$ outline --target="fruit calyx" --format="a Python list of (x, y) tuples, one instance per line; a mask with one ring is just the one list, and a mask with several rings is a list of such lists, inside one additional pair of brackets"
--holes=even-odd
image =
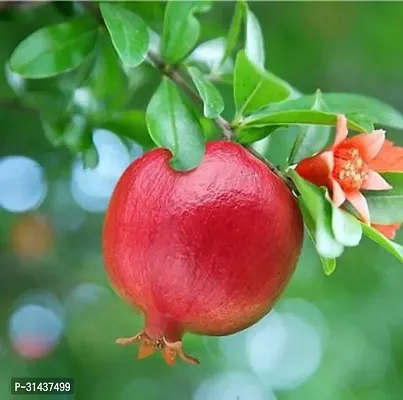
[(184, 353), (182, 341), (170, 342), (163, 335), (156, 339), (151, 338), (143, 329), (139, 333), (132, 337), (122, 338), (117, 339), (116, 343), (120, 345), (130, 345), (136, 343), (141, 343), (138, 352), (138, 359), (141, 360), (155, 353), (156, 351), (161, 350), (163, 358), (168, 365), (173, 366), (176, 361), (176, 356), (179, 356), (183, 361), (194, 365), (199, 364), (199, 360)]

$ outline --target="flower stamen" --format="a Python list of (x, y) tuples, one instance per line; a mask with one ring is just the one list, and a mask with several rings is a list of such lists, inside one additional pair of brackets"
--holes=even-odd
[(344, 190), (348, 191), (355, 190), (359, 190), (364, 181), (368, 178), (369, 172), (369, 168), (364, 162), (357, 148), (340, 148), (335, 150), (334, 156), (335, 166), (334, 164), (333, 176), (339, 183)]

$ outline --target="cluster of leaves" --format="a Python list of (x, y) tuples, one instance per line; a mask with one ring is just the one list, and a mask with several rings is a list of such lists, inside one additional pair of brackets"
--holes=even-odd
[[(302, 178), (291, 168), (287, 173), (298, 189), (299, 194), (298, 201), (304, 217), (305, 225), (321, 259), (323, 268), (326, 274), (331, 274), (336, 266), (336, 258), (341, 255), (345, 247), (353, 247), (359, 244), (363, 234), (384, 248), (403, 262), (403, 247), (388, 239), (375, 229), (360, 221), (350, 213), (335, 206), (328, 196), (327, 191), (312, 184)], [(388, 196), (392, 196), (399, 202), (395, 192), (402, 192), (403, 184), (403, 173), (388, 173), (388, 179), (392, 176), (397, 180), (398, 186), (390, 191), (374, 192), (375, 202), (377, 198), (384, 208), (388, 203)], [(373, 200), (372, 196), (367, 196), (370, 200), (370, 210), (375, 213), (375, 218), (380, 218), (382, 223), (389, 223), (389, 219), (393, 218), (392, 222), (401, 221), (401, 216), (391, 217), (400, 208), (401, 204), (394, 208), (392, 204), (386, 206), (384, 215), (371, 206)]]
[[(326, 273), (334, 271), (336, 257), (340, 256), (345, 246), (357, 246), (363, 233), (384, 247), (403, 261), (403, 249), (348, 213), (333, 206), (325, 191), (306, 182), (290, 167), (302, 159), (323, 149), (329, 141), (339, 113), (346, 114), (349, 130), (371, 133), (375, 123), (403, 130), (403, 115), (391, 107), (375, 99), (354, 94), (326, 93), (302, 94), (285, 81), (265, 69), (265, 49), (262, 32), (257, 18), (244, 1), (237, 2), (227, 36), (199, 43), (201, 31), (198, 15), (211, 11), (213, 1), (172, 2), (165, 3), (94, 3), (88, 8), (76, 3), (73, 16), (56, 25), (43, 27), (21, 42), (12, 54), (8, 66), (9, 82), (21, 99), (39, 112), (45, 133), (55, 146), (65, 145), (73, 152), (80, 155), (87, 166), (97, 165), (97, 154), (92, 139), (92, 130), (104, 127), (114, 132), (124, 140), (134, 140), (146, 149), (158, 146), (167, 147), (173, 154), (172, 168), (183, 171), (195, 168), (203, 157), (205, 142), (215, 136), (212, 119), (238, 143), (249, 146), (280, 130), (285, 136), (290, 127), (296, 128), (298, 133), (284, 169), (297, 188), (306, 226), (316, 246)], [(393, 174), (393, 191), (368, 194), (371, 215), (377, 223), (403, 222), (403, 179), (401, 174)], [(150, 70), (159, 72), (160, 83), (143, 109), (132, 108), (131, 93), (140, 75), (155, 79)], [(235, 113), (229, 123), (221, 117), (225, 104), (218, 88), (221, 84), (232, 85)]]

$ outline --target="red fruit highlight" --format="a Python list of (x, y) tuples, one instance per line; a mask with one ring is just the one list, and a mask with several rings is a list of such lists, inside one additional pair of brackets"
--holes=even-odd
[(117, 340), (121, 344), (140, 342), (139, 358), (144, 358), (160, 349), (166, 362), (173, 365), (176, 355), (190, 363), (199, 362), (183, 352), (181, 339), (185, 332), (215, 336), (228, 335), (249, 327), (267, 314), (293, 274), (301, 250), (303, 235), (303, 225), (300, 211), (286, 184), (264, 164), (240, 145), (224, 141), (208, 142), (203, 161), (196, 169), (188, 172), (176, 172), (169, 164), (171, 154), (165, 149), (155, 149), (133, 162), (123, 174), (114, 191), (105, 219), (103, 246), (106, 269), (112, 284), (125, 301), (143, 313), (146, 327), (136, 336)]

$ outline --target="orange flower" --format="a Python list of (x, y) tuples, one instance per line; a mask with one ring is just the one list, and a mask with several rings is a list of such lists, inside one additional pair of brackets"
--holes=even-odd
[(401, 223), (396, 223), (394, 224), (387, 225), (375, 224), (371, 224), (372, 227), (377, 230), (381, 233), (388, 238), (392, 240), (394, 239), (397, 231), (401, 227)]
[(375, 170), (379, 172), (403, 172), (403, 148), (398, 146), (394, 146), (393, 141), (385, 140), (380, 152), (369, 164), (370, 168)]
[(378, 155), (385, 144), (385, 130), (376, 130), (369, 134), (362, 133), (348, 139), (347, 121), (344, 115), (339, 115), (337, 121), (336, 135), (333, 145), (316, 155), (303, 160), (297, 165), (296, 170), (303, 178), (319, 186), (324, 186), (329, 189), (333, 203), (339, 208), (347, 200), (351, 203), (365, 222), (370, 223), (369, 211), (367, 202), (360, 190), (384, 190), (392, 188), (376, 171), (380, 171), (379, 165), (371, 165)]
[[(403, 148), (395, 145), (390, 140), (385, 140), (384, 144), (381, 150), (377, 156), (371, 161), (369, 165), (371, 169), (375, 169), (379, 172), (403, 172)], [(380, 232), (385, 236), (390, 239), (394, 239), (397, 231), (401, 228), (401, 223), (395, 223), (390, 225), (372, 224), (371, 226)]]

